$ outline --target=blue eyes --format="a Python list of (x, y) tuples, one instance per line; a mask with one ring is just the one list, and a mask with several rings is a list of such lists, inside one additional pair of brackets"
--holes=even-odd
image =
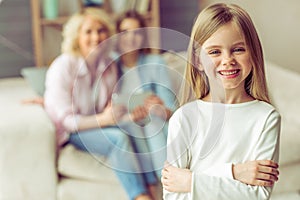
[(245, 52), (245, 49), (243, 48), (237, 48), (233, 49), (233, 52)]
[[(237, 47), (239, 48), (235, 48), (230, 51), (233, 53), (242, 53), (246, 51), (246, 49), (242, 47)], [(208, 51), (208, 54), (211, 55), (218, 55), (222, 53), (221, 50), (217, 49), (215, 49)]]
[(219, 50), (211, 50), (213, 51), (209, 51), (208, 54), (213, 55), (215, 55), (221, 53)]

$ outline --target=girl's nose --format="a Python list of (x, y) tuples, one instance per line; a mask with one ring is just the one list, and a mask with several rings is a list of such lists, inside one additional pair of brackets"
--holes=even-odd
[(230, 55), (225, 55), (222, 60), (222, 65), (226, 66), (235, 65), (236, 64), (235, 60), (232, 55), (228, 54)]

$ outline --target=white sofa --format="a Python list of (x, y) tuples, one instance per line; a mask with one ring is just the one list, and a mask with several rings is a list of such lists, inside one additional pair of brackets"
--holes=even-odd
[[(56, 200), (86, 200), (127, 199), (126, 195), (112, 171), (104, 166), (88, 154), (78, 151), (71, 146), (67, 146), (57, 155), (55, 151), (55, 129), (41, 106), (35, 105), (22, 105), (20, 100), (36, 96), (35, 93), (23, 78), (9, 78), (0, 80), (0, 192), (0, 200)], [(280, 158), (280, 174), (279, 181), (275, 187), (272, 200), (294, 200), (299, 199), (300, 183), (300, 120), (298, 116), (300, 112), (300, 95), (298, 87), (300, 83), (300, 74), (295, 73), (271, 63), (267, 63), (267, 73), (271, 94), (275, 104), (282, 116), (282, 126)], [(167, 52), (164, 56), (170, 66), (180, 73), (183, 73), (184, 60)], [(179, 86), (178, 78), (173, 75), (172, 79), (177, 90)]]

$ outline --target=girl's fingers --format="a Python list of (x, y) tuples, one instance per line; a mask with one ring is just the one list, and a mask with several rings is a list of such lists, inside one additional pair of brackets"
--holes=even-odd
[(168, 177), (168, 172), (165, 170), (163, 170), (162, 173), (161, 182), (164, 188), (168, 190), (168, 186), (171, 184), (169, 183), (170, 181)]
[(270, 174), (262, 173), (258, 173), (256, 179), (265, 181), (269, 181), (274, 182), (278, 180), (277, 176), (272, 175)]
[(168, 171), (167, 167), (165, 166), (162, 171), (162, 174), (163, 172), (165, 176)]
[(260, 166), (259, 168), (259, 172), (260, 172), (272, 175), (277, 176), (279, 175), (279, 171), (275, 168), (263, 166)]
[(169, 185), (167, 179), (163, 177), (161, 177), (161, 182), (163, 186), (163, 187), (167, 187)]
[(262, 160), (258, 161), (258, 164), (264, 166), (270, 166), (268, 167), (278, 168), (279, 167), (277, 163), (271, 160)]

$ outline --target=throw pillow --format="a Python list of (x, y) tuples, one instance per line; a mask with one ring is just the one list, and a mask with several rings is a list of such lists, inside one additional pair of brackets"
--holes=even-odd
[(26, 80), (35, 92), (41, 96), (45, 95), (44, 94), (45, 88), (45, 80), (48, 67), (30, 67), (26, 68), (22, 68), (21, 70), (21, 74)]

